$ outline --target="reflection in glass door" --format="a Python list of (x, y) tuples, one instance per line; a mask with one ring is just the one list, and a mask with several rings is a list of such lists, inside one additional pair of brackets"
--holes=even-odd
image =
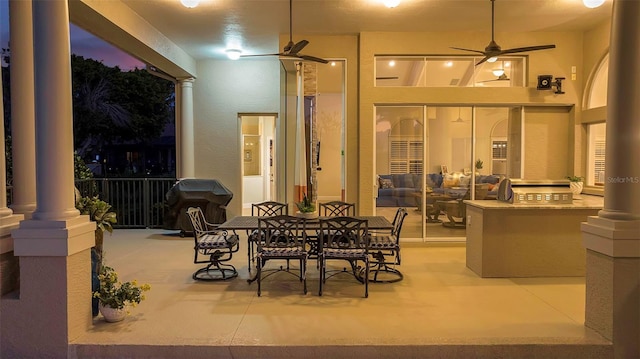
[(519, 173), (521, 112), (520, 107), (422, 106), (377, 106), (376, 111), (376, 157), (377, 185), (376, 212), (391, 219), (399, 206), (407, 208), (409, 215), (404, 223), (402, 237), (409, 240), (416, 239), (431, 241), (464, 241), (466, 237), (466, 207), (464, 199), (495, 200), (499, 180), (506, 176), (517, 177)]
[(383, 215), (392, 220), (398, 208), (403, 207), (407, 209), (408, 215), (403, 223), (402, 238), (423, 239), (423, 232), (424, 214), (422, 210), (422, 196), (425, 149), (424, 120), (424, 106), (378, 106), (375, 111), (376, 117), (376, 160), (377, 186), (376, 211), (377, 215)]

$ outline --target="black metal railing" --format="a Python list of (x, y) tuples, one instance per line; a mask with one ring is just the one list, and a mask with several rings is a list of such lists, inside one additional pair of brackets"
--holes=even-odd
[[(169, 209), (164, 196), (176, 182), (176, 178), (93, 178), (95, 179), (76, 180), (75, 184), (79, 191), (81, 196), (97, 196), (111, 205), (113, 210), (117, 215), (117, 223), (113, 228), (162, 228), (165, 212)], [(7, 191), (8, 205), (11, 204), (12, 191), (8, 186)]]
[(97, 178), (86, 180), (76, 180), (76, 185), (82, 196), (92, 196), (97, 195), (112, 206), (112, 210), (116, 212), (118, 221), (114, 228), (159, 228), (163, 226), (164, 213), (169, 209), (166, 203), (165, 195), (176, 182), (176, 178)]

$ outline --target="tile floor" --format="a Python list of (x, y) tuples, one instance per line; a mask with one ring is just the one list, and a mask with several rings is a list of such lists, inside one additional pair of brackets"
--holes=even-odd
[(72, 343), (71, 354), (77, 357), (126, 357), (279, 358), (289, 357), (322, 358), (423, 358), (605, 358), (611, 355), (611, 344), (584, 326), (585, 278), (552, 278), (482, 279), (465, 267), (465, 247), (461, 244), (444, 245), (408, 243), (403, 246), (401, 269), (405, 276), (403, 281), (391, 284), (371, 283), (369, 298), (363, 298), (363, 286), (348, 276), (332, 278), (327, 283), (322, 297), (317, 296), (318, 274), (314, 262), (310, 262), (308, 273), (309, 294), (303, 296), (301, 283), (292, 276), (277, 273), (264, 281), (262, 298), (256, 296), (256, 283), (247, 284), (246, 236), (241, 237), (241, 248), (233, 260), (240, 274), (238, 278), (223, 282), (196, 282), (190, 277), (199, 266), (193, 263), (193, 239), (177, 236), (176, 231), (119, 229), (105, 237), (106, 264), (116, 268), (122, 279), (149, 283), (153, 287), (144, 300), (123, 323), (105, 323), (101, 316), (95, 317), (93, 329)]

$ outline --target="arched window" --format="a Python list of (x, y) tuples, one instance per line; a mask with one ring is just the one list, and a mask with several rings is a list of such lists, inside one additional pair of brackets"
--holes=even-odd
[(606, 106), (607, 104), (608, 71), (609, 63), (609, 54), (606, 54), (600, 63), (594, 75), (590, 86), (589, 87), (589, 91), (585, 108), (588, 109)]

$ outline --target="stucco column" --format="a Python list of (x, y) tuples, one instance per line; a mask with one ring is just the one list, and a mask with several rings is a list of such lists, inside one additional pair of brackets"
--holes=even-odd
[(179, 145), (178, 166), (176, 175), (178, 179), (187, 178), (195, 178), (194, 126), (193, 93), (193, 78), (179, 80), (180, 89), (179, 93), (180, 97), (179, 114), (180, 112), (179, 125)]
[(70, 47), (68, 0), (50, 0), (46, 1), (33, 1), (33, 42), (35, 65), (36, 190), (37, 206), (31, 219), (22, 221), (19, 228), (12, 232), (15, 256), (19, 256), (20, 270), (20, 290), (17, 296), (3, 297), (1, 301), (0, 345), (6, 357), (67, 357), (69, 353), (69, 342), (85, 333), (91, 325), (91, 262), (90, 249), (95, 243), (95, 223), (89, 221), (89, 216), (80, 216), (74, 205), (73, 148)]
[(11, 206), (12, 210), (16, 213), (24, 214), (26, 218), (30, 217), (36, 206), (35, 143), (34, 77), (33, 70), (34, 63), (33, 54), (32, 5), (31, 1), (9, 0), (10, 22), (11, 66), (11, 128), (13, 148), (12, 154), (13, 172), (13, 200)]
[(582, 226), (584, 244), (587, 249), (586, 272), (586, 303), (585, 324), (613, 342), (615, 358), (640, 358), (640, 271), (640, 179), (640, 168), (636, 159), (640, 151), (640, 93), (637, 86), (640, 80), (640, 26), (637, 20), (640, 16), (640, 2), (635, 0), (614, 0), (610, 46), (609, 69), (606, 155), (604, 208), (597, 217), (590, 217)]

